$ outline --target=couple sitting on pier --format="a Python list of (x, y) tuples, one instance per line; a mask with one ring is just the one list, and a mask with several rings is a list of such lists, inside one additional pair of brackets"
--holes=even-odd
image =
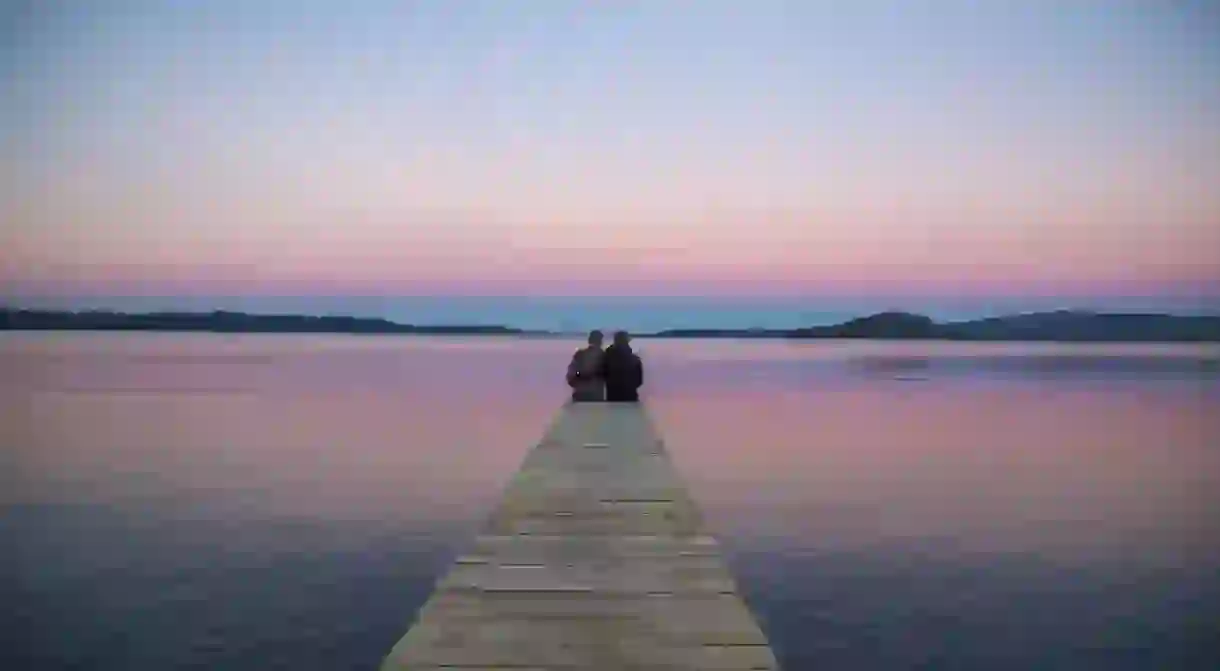
[(610, 346), (602, 350), (603, 335), (601, 331), (595, 330), (589, 334), (588, 347), (578, 350), (573, 356), (567, 370), (567, 382), (573, 390), (572, 402), (639, 402), (638, 390), (643, 383), (643, 368), (641, 358), (633, 352), (629, 344), (630, 338), (626, 331), (616, 332)]

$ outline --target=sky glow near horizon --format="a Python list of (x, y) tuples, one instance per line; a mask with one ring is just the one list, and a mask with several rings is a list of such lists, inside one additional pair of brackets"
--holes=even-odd
[(1077, 303), (1143, 295), (1151, 306), (1194, 298), (1212, 306), (1220, 295), (1220, 40), (1220, 13), (1206, 2), (713, 2), (128, 2), (48, 2), (3, 9), (0, 60), (0, 280), (6, 299), (20, 296), (655, 295), (1002, 298), (1073, 296)]

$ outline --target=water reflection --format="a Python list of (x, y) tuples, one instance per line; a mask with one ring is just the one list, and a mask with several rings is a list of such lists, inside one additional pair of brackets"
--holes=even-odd
[(1220, 498), (1220, 420), (1213, 411), (1217, 399), (1192, 381), (1172, 390), (1111, 381), (1109, 388), (1020, 384), (979, 386), (948, 379), (917, 385), (856, 381), (803, 392), (745, 391), (674, 396), (654, 405), (681, 471), (732, 551), (732, 563), (752, 603), (763, 613), (784, 662), (791, 668), (907, 668), (923, 664), (936, 668), (1214, 668), (1214, 622), (1220, 621)]
[[(1220, 620), (1219, 421), (1215, 347), (1185, 347), (643, 341), (638, 348), (649, 364), (649, 402), (683, 474), (731, 552), (731, 562), (789, 668), (978, 668), (1211, 668), (1213, 623)], [(399, 634), (564, 398), (562, 371), (577, 341), (141, 334), (22, 335), (0, 338), (0, 534), (15, 541), (4, 559), (0, 598), (11, 607), (0, 624), (22, 641), (9, 668), (159, 669), (195, 665), (217, 668), (371, 668)]]

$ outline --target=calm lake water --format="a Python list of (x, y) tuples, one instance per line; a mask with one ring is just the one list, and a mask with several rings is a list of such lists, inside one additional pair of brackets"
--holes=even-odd
[[(1220, 349), (1213, 346), (1089, 346), (921, 343), (642, 341), (648, 376), (646, 399), (679, 468), (727, 549), (730, 564), (786, 669), (1220, 669)], [(0, 336), (0, 669), (374, 669), (499, 496), (499, 492), (566, 397), (561, 375), (576, 341), (277, 335), (8, 333)]]

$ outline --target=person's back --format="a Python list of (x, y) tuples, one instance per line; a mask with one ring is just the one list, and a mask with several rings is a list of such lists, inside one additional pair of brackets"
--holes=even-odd
[(604, 354), (601, 345), (603, 336), (599, 330), (590, 333), (588, 346), (575, 352), (569, 364), (567, 375), (568, 384), (573, 390), (571, 399), (575, 402), (596, 402), (605, 400), (605, 386), (602, 377), (602, 361)]
[(605, 350), (602, 366), (602, 377), (605, 382), (606, 400), (612, 402), (639, 402), (639, 389), (643, 383), (643, 370), (642, 361), (632, 350), (629, 344), (629, 335), (625, 332), (617, 332), (613, 344)]

